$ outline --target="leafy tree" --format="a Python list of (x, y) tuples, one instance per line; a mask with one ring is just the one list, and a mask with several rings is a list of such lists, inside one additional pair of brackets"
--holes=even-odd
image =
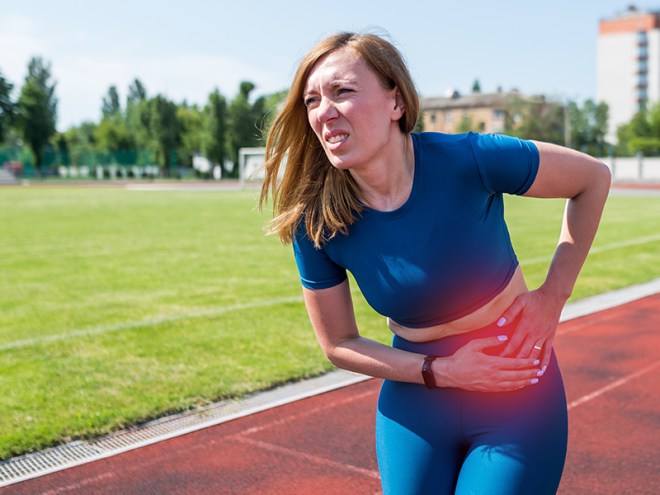
[(11, 125), (13, 124), (15, 115), (15, 105), (11, 100), (11, 93), (14, 86), (5, 79), (0, 72), (0, 144), (4, 141), (7, 133)]
[(166, 177), (169, 173), (169, 169), (172, 163), (172, 156), (181, 142), (180, 124), (177, 117), (177, 105), (160, 95), (149, 100), (148, 114), (149, 118), (148, 127), (151, 135), (156, 145), (156, 152), (157, 160), (162, 166), (161, 174)]
[(114, 116), (120, 114), (121, 110), (119, 101), (119, 97), (115, 86), (111, 86), (108, 91), (107, 98), (103, 97), (102, 113), (104, 118)]
[(197, 105), (189, 107), (185, 101), (178, 108), (176, 114), (180, 127), (180, 143), (177, 158), (179, 164), (189, 167), (192, 166), (192, 159), (194, 154), (202, 150), (203, 120), (203, 116)]
[(585, 101), (581, 109), (575, 102), (569, 102), (568, 108), (570, 123), (570, 133), (571, 147), (580, 150), (584, 150), (593, 155), (604, 153), (607, 146), (605, 140), (605, 136), (607, 132), (609, 110), (607, 104), (603, 102), (597, 105), (594, 101), (589, 99)]
[(133, 135), (128, 129), (120, 114), (113, 117), (104, 118), (96, 128), (94, 133), (96, 144), (96, 148), (100, 151), (108, 153), (115, 153), (135, 150), (137, 148), (135, 139)]
[(129, 103), (137, 105), (139, 103), (147, 100), (147, 94), (146, 89), (139, 80), (136, 78), (133, 83), (129, 86), (127, 100), (127, 107)]
[(219, 165), (224, 168), (224, 162), (227, 155), (227, 141), (226, 137), (227, 131), (227, 123), (228, 113), (226, 100), (219, 92), (217, 87), (214, 92), (209, 95), (209, 99), (204, 111), (206, 122), (206, 131), (204, 147), (205, 154), (210, 161)]
[(77, 127), (72, 127), (63, 134), (66, 141), (70, 164), (78, 166), (83, 165), (92, 165), (91, 154), (97, 149), (96, 134), (97, 125), (92, 122), (84, 122)]
[(28, 75), (22, 88), (18, 103), (17, 126), (20, 130), (25, 141), (30, 147), (35, 159), (35, 166), (38, 176), (41, 176), (41, 171), (44, 147), (56, 131), (55, 125), (56, 121), (57, 99), (55, 95), (55, 89), (56, 83), (49, 83), (51, 77), (50, 64), (45, 64), (40, 56), (31, 59), (28, 68)]
[(640, 151), (644, 156), (660, 155), (660, 103), (656, 103), (649, 111), (643, 111), (636, 114), (629, 123), (619, 127), (617, 131), (617, 135), (619, 143), (617, 152), (621, 155), (633, 155)]
[[(263, 141), (263, 121), (266, 114), (266, 98), (262, 97), (257, 100), (252, 106), (249, 102), (249, 96), (255, 87), (253, 83), (245, 81), (240, 83), (240, 89), (239, 93), (235, 99), (230, 102), (228, 109), (228, 120), (229, 124), (227, 134), (230, 159), (236, 164), (238, 164), (238, 156), (240, 148), (245, 147), (258, 147), (262, 145)], [(233, 176), (238, 176), (238, 168), (236, 165), (230, 174)]]
[[(505, 133), (514, 136), (524, 139), (530, 139), (564, 145), (564, 107), (558, 103), (546, 100), (543, 96), (530, 98), (524, 98), (516, 97), (510, 104), (505, 117)], [(516, 116), (520, 118), (518, 122)]]
[(68, 143), (65, 134), (57, 133), (53, 139), (53, 143), (58, 152), (60, 156), (60, 163), (63, 165), (71, 165)]
[(454, 126), (454, 133), (461, 134), (459, 133), (475, 132), (478, 130), (474, 128), (472, 117), (468, 114), (463, 114), (460, 121)]
[(475, 80), (472, 87), (472, 92), (475, 93), (481, 93), (481, 91), (480, 84), (478, 79), (475, 79)]

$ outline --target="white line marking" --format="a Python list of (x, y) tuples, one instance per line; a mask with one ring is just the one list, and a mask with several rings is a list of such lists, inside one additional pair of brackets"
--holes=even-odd
[(63, 492), (75, 490), (96, 482), (100, 481), (105, 479), (114, 477), (116, 474), (109, 472), (94, 477), (85, 479), (77, 483), (60, 488), (56, 489), (52, 489), (42, 493), (41, 495), (55, 495)]
[(233, 438), (237, 436), (243, 436), (253, 434), (268, 428), (281, 425), (288, 422), (306, 417), (317, 412), (348, 403), (368, 396), (378, 394), (377, 390), (370, 391), (338, 401), (337, 401), (310, 409), (302, 413), (289, 416), (286, 418), (274, 421), (261, 426), (249, 428), (227, 438)]
[[(248, 303), (209, 309), (177, 314), (144, 320), (80, 330), (62, 334), (51, 335), (7, 343), (0, 346), (0, 351), (30, 346), (43, 342), (57, 341), (75, 337), (93, 335), (157, 325), (161, 323), (182, 320), (180, 319), (214, 316), (230, 312), (253, 308), (264, 307), (293, 302), (303, 302), (303, 295), (299, 295), (290, 297), (265, 300)], [(359, 289), (351, 289), (351, 294), (360, 293)]]
[(87, 329), (66, 333), (33, 338), (20, 341), (11, 342), (0, 346), (0, 351), (10, 349), (25, 347), (44, 342), (61, 340), (76, 337), (92, 335), (143, 327), (156, 325), (166, 322), (177, 321), (183, 319), (218, 315), (234, 311), (275, 305), (292, 302), (303, 302), (302, 295), (291, 297), (267, 300), (203, 310), (186, 313), (182, 313), (145, 320)]
[[(660, 241), (660, 235), (654, 235), (641, 238), (609, 244), (601, 246), (593, 247), (590, 249), (589, 254), (593, 254), (607, 251), (651, 242)], [(521, 260), (519, 264), (527, 266), (544, 262), (551, 261), (553, 257), (551, 254), (547, 256), (544, 256), (532, 258), (525, 260)]]
[(235, 440), (244, 443), (250, 444), (267, 450), (286, 454), (323, 465), (340, 469), (347, 470), (371, 477), (380, 480), (380, 476), (378, 472), (354, 466), (349, 464), (345, 464), (308, 454), (284, 447), (278, 446), (260, 441), (251, 439), (244, 437), (236, 437)]
[(582, 397), (568, 404), (568, 411), (591, 400), (600, 396), (609, 391), (619, 387), (634, 379), (647, 373), (660, 366), (660, 361), (655, 363), (627, 376), (615, 381), (596, 391)]

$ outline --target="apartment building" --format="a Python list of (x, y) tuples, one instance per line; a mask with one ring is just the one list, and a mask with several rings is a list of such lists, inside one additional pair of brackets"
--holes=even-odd
[[(447, 133), (456, 133), (462, 121), (466, 120), (471, 123), (472, 130), (487, 133), (500, 133), (504, 131), (506, 114), (515, 99), (524, 97), (517, 91), (490, 93), (472, 93), (463, 95), (455, 91), (446, 97), (428, 98), (421, 98), (421, 107), (424, 113), (424, 130), (429, 131)], [(513, 115), (513, 120), (516, 124), (520, 119), (521, 115)]]
[(640, 10), (631, 5), (626, 11), (618, 14), (612, 18), (601, 20), (599, 26), (597, 65), (597, 101), (605, 101), (609, 107), (609, 127), (606, 140), (616, 144), (616, 131), (619, 126), (628, 122), (636, 113), (660, 100), (660, 13)]

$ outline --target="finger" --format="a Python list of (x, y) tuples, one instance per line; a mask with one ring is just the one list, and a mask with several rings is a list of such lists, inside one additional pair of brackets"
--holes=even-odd
[(532, 378), (504, 380), (492, 385), (482, 384), (475, 387), (478, 390), (484, 392), (497, 392), (512, 391), (538, 384), (540, 380), (537, 376)]
[(528, 357), (536, 359), (542, 354), (544, 342), (540, 340), (535, 343), (531, 349), (529, 354)]
[[(507, 345), (499, 355), (512, 357), (520, 348), (523, 343), (527, 340), (528, 335), (528, 331), (520, 325), (519, 325), (511, 336)], [(516, 357), (527, 357), (520, 354)]]
[(550, 362), (552, 354), (553, 342), (554, 338), (550, 338), (545, 341), (543, 348), (542, 354), (540, 358), (541, 362), (541, 369), (545, 372)]
[(481, 351), (484, 349), (501, 345), (509, 339), (506, 335), (501, 335), (499, 336), (489, 337), (485, 338), (477, 339), (472, 340), (469, 344), (473, 350), (477, 351)]
[(525, 306), (519, 297), (514, 302), (504, 313), (500, 319), (496, 323), (498, 327), (502, 327), (514, 320), (524, 308)]
[(530, 370), (539, 371), (541, 362), (539, 359), (526, 358), (522, 359), (498, 357), (497, 356), (492, 358), (494, 361), (494, 366), (502, 370)]

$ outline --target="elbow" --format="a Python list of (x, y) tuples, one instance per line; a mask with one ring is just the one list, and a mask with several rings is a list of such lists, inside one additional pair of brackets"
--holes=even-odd
[(599, 171), (598, 176), (600, 180), (603, 184), (605, 188), (609, 191), (610, 185), (611, 185), (612, 175), (610, 168), (605, 164), (601, 162)]

